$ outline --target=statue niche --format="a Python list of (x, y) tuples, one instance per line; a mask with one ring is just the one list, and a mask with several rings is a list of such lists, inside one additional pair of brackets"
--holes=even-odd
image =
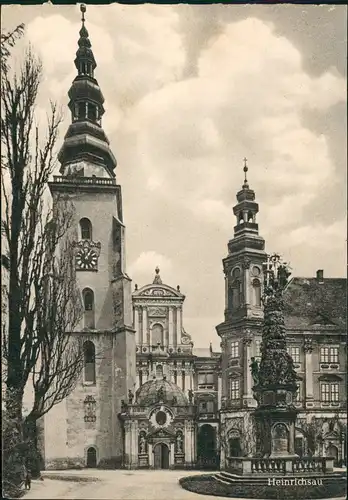
[(182, 431), (178, 431), (176, 434), (175, 449), (175, 453), (180, 454), (184, 453), (183, 452), (183, 435)]
[(138, 443), (138, 453), (141, 454), (147, 454), (148, 450), (147, 449), (147, 444), (146, 435), (145, 431), (141, 431), (139, 434)]
[(282, 423), (278, 423), (273, 426), (272, 431), (272, 455), (278, 455), (287, 454), (289, 451), (289, 433), (288, 429), (286, 425)]

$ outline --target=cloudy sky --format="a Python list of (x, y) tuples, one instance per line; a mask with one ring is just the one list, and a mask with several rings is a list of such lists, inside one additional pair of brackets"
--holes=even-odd
[[(227, 242), (233, 236), (235, 195), (243, 183), (242, 160), (245, 155), (249, 161), (249, 182), (260, 205), (259, 228), (266, 241), (266, 251), (279, 252), (289, 261), (296, 276), (314, 276), (317, 269), (322, 268), (326, 277), (346, 276), (346, 56), (347, 31), (345, 6), (283, 5), (127, 5), (87, 6), (86, 23), (98, 65), (96, 76), (106, 99), (103, 125), (118, 161), (117, 180), (123, 187), (124, 212), (127, 229), (127, 257), (129, 274), (139, 286), (152, 281), (155, 266), (159, 265), (163, 281), (175, 287), (179, 284), (186, 296), (184, 324), (197, 346), (220, 345), (214, 327), (224, 319), (224, 283), (221, 259), (227, 255)], [(61, 132), (63, 136), (68, 125), (67, 93), (76, 71), (73, 63), (77, 46), (80, 17), (79, 6), (46, 6), (3, 6), (2, 29), (10, 29), (22, 21), (26, 24), (26, 41), (30, 41), (43, 60), (45, 77), (41, 89), (38, 117), (42, 116), (50, 98), (62, 104), (67, 114)]]

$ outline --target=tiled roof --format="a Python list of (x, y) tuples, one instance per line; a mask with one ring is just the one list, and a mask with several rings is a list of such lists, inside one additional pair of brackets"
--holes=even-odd
[(347, 280), (343, 278), (324, 278), (321, 283), (315, 278), (294, 277), (290, 282), (284, 294), (285, 306), (285, 323), (288, 328), (314, 328), (318, 325), (335, 327), (346, 328), (347, 304)]
[(206, 357), (211, 358), (212, 356), (212, 354), (209, 347), (207, 348), (198, 348), (194, 347), (193, 350), (193, 355), (199, 357)]

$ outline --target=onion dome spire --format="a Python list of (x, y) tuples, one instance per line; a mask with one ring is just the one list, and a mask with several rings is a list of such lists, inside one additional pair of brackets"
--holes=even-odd
[(78, 49), (76, 53), (75, 65), (77, 69), (79, 74), (86, 74), (92, 77), (94, 76), (94, 71), (97, 65), (94, 56), (93, 52), (91, 48), (91, 43), (89, 39), (89, 34), (87, 29), (85, 25), (85, 18), (86, 6), (83, 4), (81, 4), (80, 8), (82, 15), (82, 26), (79, 32), (80, 37), (78, 43)]
[(100, 177), (115, 177), (114, 170), (117, 164), (116, 160), (110, 148), (108, 139), (102, 127), (101, 121), (105, 111), (104, 106), (104, 98), (98, 83), (94, 76), (94, 71), (97, 66), (92, 49), (88, 31), (85, 25), (86, 6), (82, 4), (80, 8), (82, 15), (82, 25), (79, 33), (78, 48), (74, 62), (77, 70), (77, 75), (72, 83), (68, 95), (70, 100), (68, 105), (71, 112), (72, 122), (65, 136), (63, 145), (58, 155), (58, 159), (61, 164), (60, 173), (65, 176)]
[(243, 159), (244, 164), (243, 168), (244, 176), (244, 182), (241, 190), (237, 194), (237, 205), (234, 206), (233, 210), (237, 220), (237, 224), (235, 227), (235, 235), (240, 234), (245, 231), (257, 234), (258, 230), (258, 226), (256, 222), (256, 216), (258, 212), (258, 205), (255, 201), (255, 193), (249, 186), (247, 178), (248, 169), (247, 158)]

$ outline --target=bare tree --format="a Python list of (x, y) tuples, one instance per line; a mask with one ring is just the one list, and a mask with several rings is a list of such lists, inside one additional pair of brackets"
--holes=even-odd
[(297, 422), (296, 427), (303, 435), (306, 440), (308, 452), (311, 455), (315, 455), (316, 451), (318, 445), (322, 443), (323, 439), (323, 419), (312, 417), (310, 421), (303, 419)]
[[(18, 486), (23, 459), (23, 425), (22, 412), (24, 389), (31, 376), (34, 389), (34, 404), (26, 419), (25, 431), (30, 430), (31, 424), (65, 398), (73, 389), (82, 367), (82, 356), (81, 347), (73, 332), (81, 317), (81, 306), (75, 280), (73, 251), (70, 239), (74, 215), (70, 199), (56, 200), (62, 210), (53, 212), (49, 204), (48, 181), (56, 167), (55, 150), (61, 117), (53, 103), (47, 117), (46, 135), (43, 139), (35, 125), (35, 108), (42, 75), (41, 61), (29, 49), (18, 73), (13, 72), (7, 63), (8, 53), (1, 77), (2, 92), (1, 101), (1, 130), (2, 152), (1, 160), (2, 218), (2, 234), (4, 254), (1, 261), (7, 272), (7, 286), (5, 290), (8, 314), (4, 330), (4, 344), (7, 367), (5, 404), (7, 421), (12, 423), (7, 428), (6, 442), (8, 452), (4, 458), (10, 463), (8, 482)], [(1, 52), (14, 44), (15, 33), (4, 41), (1, 37)]]
[(41, 257), (42, 268), (37, 267), (33, 275), (32, 287), (35, 291), (34, 295), (36, 303), (34, 307), (34, 340), (37, 344), (35, 352), (38, 361), (32, 371), (32, 381), (34, 392), (34, 400), (32, 408), (25, 420), (25, 431), (30, 434), (30, 429), (34, 429), (35, 422), (51, 409), (55, 405), (65, 399), (73, 390), (80, 376), (83, 365), (83, 352), (79, 337), (75, 337), (73, 332), (78, 325), (82, 315), (82, 305), (79, 291), (76, 285), (76, 281), (74, 265), (74, 252), (71, 240), (68, 236), (73, 219), (73, 211), (69, 203), (61, 203), (61, 209), (46, 227), (47, 238), (43, 238), (43, 245)]

